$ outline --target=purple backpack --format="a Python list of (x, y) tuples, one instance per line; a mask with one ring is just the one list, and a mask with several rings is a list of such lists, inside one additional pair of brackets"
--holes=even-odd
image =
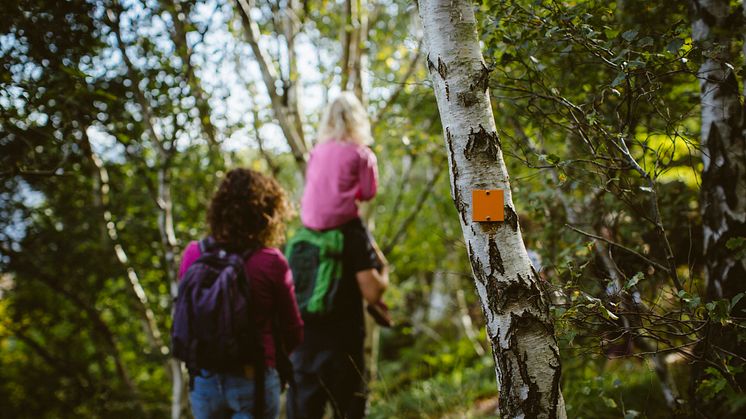
[(263, 375), (264, 357), (260, 336), (251, 305), (251, 296), (248, 278), (245, 272), (244, 263), (250, 252), (241, 254), (229, 252), (223, 249), (210, 237), (199, 242), (201, 255), (187, 270), (180, 281), (175, 305), (172, 332), (173, 355), (184, 362), (192, 375), (202, 369), (218, 372), (242, 372), (245, 365), (256, 366), (259, 377)]

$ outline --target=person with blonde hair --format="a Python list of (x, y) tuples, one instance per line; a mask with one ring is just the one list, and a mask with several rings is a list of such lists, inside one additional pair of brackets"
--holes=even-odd
[(376, 313), (374, 307), (385, 310), (381, 297), (388, 284), (388, 270), (386, 262), (359, 216), (358, 202), (371, 200), (376, 194), (378, 178), (376, 157), (368, 146), (372, 141), (368, 117), (361, 102), (351, 92), (343, 92), (328, 105), (320, 123), (317, 143), (310, 156), (301, 206), (301, 220), (304, 226), (288, 243), (286, 252), (294, 277), (300, 310), (304, 320), (304, 341), (291, 356), (295, 383), (288, 389), (288, 419), (322, 419), (327, 403), (337, 418), (360, 418), (365, 415), (366, 395), (363, 342), (365, 334), (363, 301), (367, 302), (371, 314)]
[(307, 169), (306, 183), (301, 205), (301, 219), (304, 226), (317, 230), (325, 230), (338, 227), (351, 220), (359, 218), (357, 201), (369, 201), (376, 195), (378, 178), (376, 156), (368, 146), (372, 142), (369, 119), (363, 106), (352, 92), (342, 92), (327, 107), (320, 122), (317, 144), (311, 153)]

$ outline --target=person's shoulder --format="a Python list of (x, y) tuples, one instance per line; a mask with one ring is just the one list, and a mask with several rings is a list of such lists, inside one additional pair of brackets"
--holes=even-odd
[(270, 270), (282, 269), (283, 270), (287, 268), (288, 264), (281, 250), (277, 248), (265, 247), (254, 252), (250, 259), (251, 263)]
[(199, 241), (195, 240), (191, 240), (184, 249), (183, 255), (184, 254), (185, 255), (197, 253), (198, 254), (200, 253), (199, 246)]
[(360, 218), (356, 217), (348, 221), (342, 225), (337, 228), (343, 233), (345, 237), (354, 236), (367, 236), (367, 229)]
[(255, 254), (263, 258), (271, 259), (282, 258), (284, 261), (284, 256), (281, 250), (277, 248), (273, 247), (264, 247), (256, 250)]
[(375, 161), (376, 157), (375, 153), (371, 147), (367, 145), (361, 144), (357, 144), (356, 146), (356, 150), (360, 157), (365, 160), (370, 160)]

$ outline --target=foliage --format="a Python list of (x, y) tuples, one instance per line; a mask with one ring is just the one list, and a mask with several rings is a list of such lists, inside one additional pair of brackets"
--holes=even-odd
[[(298, 203), (303, 179), (282, 135), (231, 0), (64, 1), (9, 0), (0, 16), (0, 406), (8, 417), (166, 417), (169, 408), (168, 331), (170, 326), (171, 284), (180, 249), (205, 233), (204, 215), (209, 196), (227, 168), (242, 164), (274, 173)], [(702, 272), (698, 66), (711, 50), (692, 44), (690, 12), (681, 2), (483, 0), (477, 7), (493, 105), (527, 247), (539, 256), (541, 277), (552, 300), (563, 364), (563, 390), (570, 417), (663, 417), (690, 412), (697, 399), (716, 406), (715, 415), (737, 415), (746, 403), (733, 378), (743, 373), (743, 362), (716, 348), (700, 351), (710, 332), (733, 333), (746, 342), (742, 293), (726, 300), (708, 297)], [(379, 373), (372, 385), (372, 417), (479, 417), (492, 411), (477, 407), (496, 399), (494, 365), (451, 197), (441, 129), (410, 1), (363, 2), (369, 23), (365, 88), (381, 175), (381, 193), (365, 212), (393, 267), (393, 285), (386, 297), (400, 326), (382, 333)], [(299, 42), (305, 135), (310, 139), (325, 99), (340, 89), (339, 40), (345, 26), (343, 1), (306, 1)], [(255, 15), (263, 34), (260, 44), (284, 66), (282, 12), (289, 2), (259, 2)], [(727, 245), (735, 254), (746, 256), (746, 238), (734, 238)], [(678, 390), (672, 407), (660, 387)], [(704, 364), (702, 377), (693, 377), (690, 362)], [(170, 240), (166, 221), (172, 220), (175, 243)], [(742, 74), (743, 57), (731, 64)]]

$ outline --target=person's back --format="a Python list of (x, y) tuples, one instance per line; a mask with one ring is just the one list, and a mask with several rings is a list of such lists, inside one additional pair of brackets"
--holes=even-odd
[[(365, 331), (363, 299), (370, 304), (380, 301), (380, 297), (388, 281), (388, 275), (360, 219), (356, 218), (339, 227), (344, 237), (342, 256), (344, 262), (337, 302), (332, 312), (322, 319), (305, 321), (303, 342), (290, 357), (295, 371), (295, 386), (290, 388), (288, 395), (288, 419), (321, 419), (327, 402), (331, 407), (336, 418), (360, 418), (364, 416), (366, 397), (364, 353), (363, 348)], [(372, 284), (376, 291), (364, 294), (364, 284)]]
[(331, 102), (322, 118), (317, 139), (318, 143), (312, 152), (308, 164), (304, 192), (301, 204), (301, 219), (305, 227), (317, 230), (324, 230), (338, 227), (355, 218), (359, 217), (357, 201), (368, 201), (376, 195), (378, 174), (375, 154), (365, 145), (372, 141), (368, 118), (362, 105), (351, 92), (343, 92)]
[[(198, 242), (191, 242), (184, 251), (179, 272), (179, 280), (189, 276), (190, 268), (196, 263), (201, 263), (206, 247), (227, 253), (246, 255), (243, 265), (250, 292), (250, 310), (264, 355), (252, 364), (233, 365), (226, 369), (217, 370), (198, 367), (191, 371), (190, 399), (194, 415), (196, 419), (222, 417), (231, 411), (237, 417), (251, 417), (255, 408), (254, 387), (264, 387), (263, 411), (259, 417), (272, 418), (278, 417), (281, 383), (277, 369), (283, 365), (283, 353), (291, 350), (303, 340), (303, 326), (295, 298), (292, 277), (287, 262), (279, 249), (272, 247), (284, 236), (283, 220), (288, 215), (284, 192), (276, 181), (251, 170), (235, 169), (228, 173), (211, 202), (208, 214), (211, 236), (202, 242), (202, 250)], [(265, 380), (256, 382), (263, 375)]]
[(337, 227), (352, 219), (359, 217), (357, 201), (367, 201), (374, 197), (377, 191), (377, 172), (375, 155), (367, 146), (348, 141), (328, 140), (314, 147), (309, 159), (306, 178), (306, 184), (301, 204), (301, 219), (304, 226), (317, 230), (324, 230)]

